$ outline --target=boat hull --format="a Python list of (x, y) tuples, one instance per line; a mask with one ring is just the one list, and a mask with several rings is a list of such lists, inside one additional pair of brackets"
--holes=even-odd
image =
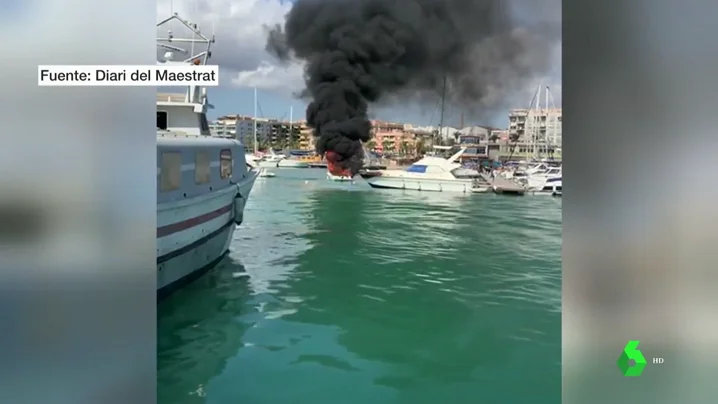
[[(243, 218), (244, 204), (250, 193), (259, 172), (255, 169), (250, 171), (242, 182), (218, 191), (176, 203), (171, 203), (158, 206), (157, 253), (157, 296), (160, 300), (193, 281), (216, 265), (227, 252), (235, 230)], [(238, 194), (242, 196), (242, 201), (238, 202)]]
[(327, 173), (327, 179), (334, 181), (343, 182), (349, 182), (353, 181), (353, 178), (348, 176), (337, 176), (330, 174), (332, 173)]
[(535, 188), (529, 189), (529, 192), (534, 195), (543, 195), (560, 196), (562, 193), (562, 181), (552, 181), (554, 182), (547, 183), (542, 187)]
[(385, 189), (395, 189), (434, 192), (450, 192), (467, 193), (472, 192), (473, 182), (470, 180), (457, 180), (453, 181), (445, 180), (435, 180), (395, 177), (391, 177), (384, 175), (367, 178), (366, 180), (369, 185), (374, 188)]
[(308, 168), (309, 166), (309, 162), (288, 159), (284, 159), (284, 160), (279, 161), (277, 167), (282, 168)]
[(375, 170), (364, 170), (366, 171), (361, 171), (359, 174), (362, 178), (367, 179), (375, 177), (382, 175), (381, 171)]
[(256, 166), (260, 168), (275, 168), (279, 167), (279, 161), (258, 161), (260, 162), (256, 163)]

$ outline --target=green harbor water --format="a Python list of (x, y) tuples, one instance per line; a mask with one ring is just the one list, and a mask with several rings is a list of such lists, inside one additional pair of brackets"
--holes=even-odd
[(244, 224), (236, 231), (229, 256), (214, 270), (158, 306), (158, 402), (164, 404), (204, 403), (213, 404), (344, 404), (425, 403), (558, 404), (561, 398), (561, 198), (519, 197), (372, 190), (361, 179), (355, 184), (329, 182), (321, 169), (282, 169), (275, 178), (259, 178), (247, 205)]

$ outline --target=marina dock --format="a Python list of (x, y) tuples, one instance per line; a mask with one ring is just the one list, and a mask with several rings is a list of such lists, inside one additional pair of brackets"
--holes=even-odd
[(502, 176), (496, 176), (493, 178), (487, 174), (482, 174), (482, 177), (490, 184), (495, 193), (502, 194), (523, 195), (526, 193), (526, 189), (520, 185), (515, 182), (505, 178)]

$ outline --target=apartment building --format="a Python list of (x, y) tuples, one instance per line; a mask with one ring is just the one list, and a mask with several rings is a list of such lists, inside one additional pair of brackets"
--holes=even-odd
[(264, 145), (276, 148), (296, 148), (299, 143), (301, 143), (302, 133), (307, 131), (306, 122), (302, 121), (292, 122), (262, 118), (256, 118), (238, 115), (222, 116), (210, 124), (210, 130), (214, 136), (223, 137), (236, 138), (246, 145), (253, 146), (253, 137), (255, 121), (256, 121), (257, 139), (260, 146)]
[(307, 151), (315, 150), (315, 141), (314, 130), (308, 126), (305, 121), (300, 121), (298, 126), (299, 132), (299, 149)]
[[(234, 138), (242, 142), (243, 144), (253, 146), (254, 118), (240, 115), (228, 115), (222, 116), (210, 124), (210, 130), (214, 136), (223, 137)], [(271, 130), (268, 119), (257, 118), (257, 139), (260, 144), (267, 142), (270, 136)]]
[(383, 153), (411, 153), (415, 149), (417, 134), (410, 130), (407, 130), (407, 125), (402, 123), (398, 123), (374, 120), (372, 120), (372, 137), (370, 149)]
[(549, 108), (547, 109), (514, 109), (509, 112), (509, 137), (516, 137), (522, 141), (531, 141), (534, 139), (539, 143), (547, 143), (556, 146), (560, 146), (562, 141), (562, 108)]

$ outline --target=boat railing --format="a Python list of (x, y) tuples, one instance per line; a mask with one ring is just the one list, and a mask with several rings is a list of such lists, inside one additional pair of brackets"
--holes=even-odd
[(165, 102), (182, 103), (186, 102), (186, 95), (184, 94), (156, 93), (156, 102)]

